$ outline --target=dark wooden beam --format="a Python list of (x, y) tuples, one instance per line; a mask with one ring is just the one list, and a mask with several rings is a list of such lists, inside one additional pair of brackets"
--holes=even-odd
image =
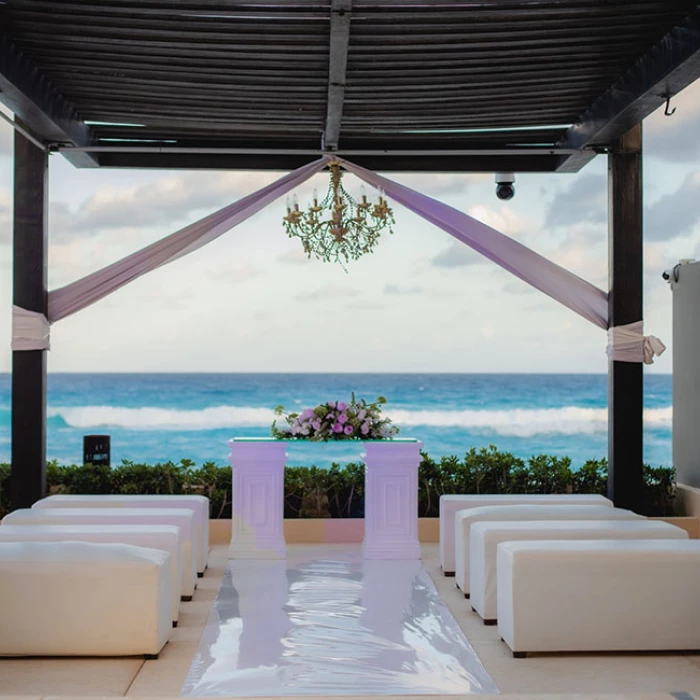
[[(642, 125), (638, 124), (611, 144), (611, 151), (608, 157), (609, 217), (609, 321), (611, 327), (641, 321), (643, 316), (642, 164)], [(616, 506), (639, 511), (642, 499), (643, 427), (643, 363), (613, 361), (609, 361), (608, 425), (608, 494)]]
[[(31, 64), (5, 35), (0, 34), (0, 99), (28, 128), (40, 140), (47, 143), (71, 143), (77, 146), (87, 146), (92, 144), (90, 129), (80, 119), (75, 110), (37, 69)], [(77, 153), (69, 160), (81, 167), (92, 167), (97, 165), (96, 161), (90, 153)]]
[(607, 145), (623, 135), (664, 103), (667, 97), (675, 95), (700, 77), (700, 9), (696, 9), (684, 22), (675, 27), (658, 43), (621, 76), (578, 120), (566, 133), (558, 145), (563, 147), (580, 148), (590, 145)]
[[(375, 155), (347, 156), (355, 163), (371, 170), (386, 172), (484, 172), (491, 173), (495, 171), (514, 172), (554, 172), (562, 156), (549, 154), (509, 155), (414, 155), (383, 155), (379, 153)], [(97, 153), (100, 165), (106, 167), (147, 168), (169, 169), (262, 170), (288, 171), (299, 167), (315, 159), (316, 155), (280, 154), (198, 154), (164, 153), (136, 153), (124, 152)]]
[(331, 8), (330, 41), (327, 104), (327, 113), (323, 138), (323, 147), (327, 150), (337, 150), (338, 146), (343, 112), (350, 31), (352, 0), (332, 0)]
[[(14, 149), (14, 216), (13, 239), (13, 304), (28, 310), (47, 314), (47, 271), (48, 155), (15, 130)], [(12, 376), (12, 434), (10, 496), (13, 508), (29, 507), (45, 495), (46, 445), (46, 398), (47, 388), (46, 351), (42, 350), (13, 351)]]

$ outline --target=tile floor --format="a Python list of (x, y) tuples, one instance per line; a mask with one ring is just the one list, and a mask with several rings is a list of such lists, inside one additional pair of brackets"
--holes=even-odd
[[(500, 639), (496, 627), (485, 627), (454, 585), (454, 579), (442, 576), (437, 555), (437, 545), (425, 545), (423, 563), (438, 592), (501, 692), (501, 700), (675, 700), (700, 700), (700, 654), (582, 654), (535, 656), (525, 659), (514, 659)], [(0, 659), (0, 700), (18, 699), (68, 700), (73, 698), (140, 697), (178, 698), (228, 564), (226, 545), (213, 547), (208, 568), (191, 602), (183, 603), (180, 622), (158, 660), (120, 659)], [(469, 695), (467, 700), (492, 700), (494, 696)], [(291, 551), (309, 545), (292, 545)], [(439, 696), (431, 695), (425, 700), (439, 700)], [(412, 695), (411, 700), (422, 700), (422, 696)], [(389, 700), (387, 695), (375, 700)], [(454, 696), (445, 696), (446, 700), (454, 700)]]

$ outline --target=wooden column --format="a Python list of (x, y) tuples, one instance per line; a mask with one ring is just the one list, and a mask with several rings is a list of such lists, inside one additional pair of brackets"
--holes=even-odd
[[(640, 321), (643, 317), (642, 159), (642, 127), (641, 122), (612, 143), (608, 160), (609, 224), (609, 314), (611, 327)], [(616, 506), (638, 510), (641, 504), (642, 487), (643, 433), (643, 367), (641, 363), (611, 361), (609, 365), (608, 397), (609, 409), (608, 442), (608, 461), (609, 465), (608, 494)]]
[[(13, 303), (28, 310), (47, 313), (47, 223), (48, 201), (48, 156), (18, 132), (14, 134), (14, 215), (13, 238)], [(12, 372), (12, 433), (10, 495), (13, 508), (28, 507), (45, 495), (46, 447), (46, 389), (47, 385), (46, 350), (13, 351)]]

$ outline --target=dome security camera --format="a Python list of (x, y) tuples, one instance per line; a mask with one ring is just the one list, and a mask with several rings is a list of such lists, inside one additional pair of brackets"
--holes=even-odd
[(514, 188), (515, 177), (515, 173), (507, 173), (501, 172), (495, 174), (496, 190), (496, 196), (501, 200), (508, 200), (512, 199), (515, 193), (515, 186)]

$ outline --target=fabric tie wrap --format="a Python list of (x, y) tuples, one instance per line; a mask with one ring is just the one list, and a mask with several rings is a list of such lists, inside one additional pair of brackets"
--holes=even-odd
[(50, 350), (50, 324), (44, 314), (13, 305), (12, 351), (45, 350)]
[(629, 362), (642, 362), (646, 364), (653, 364), (655, 356), (660, 356), (666, 349), (664, 343), (656, 337), (643, 335), (643, 321), (608, 328), (608, 344), (606, 351), (609, 357), (614, 361)]

